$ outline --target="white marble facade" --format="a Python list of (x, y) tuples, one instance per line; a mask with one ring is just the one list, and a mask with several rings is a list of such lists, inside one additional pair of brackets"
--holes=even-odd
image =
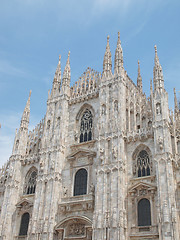
[(24, 239), (33, 240), (132, 240), (148, 240), (152, 239), (169, 240), (180, 240), (180, 113), (174, 89), (175, 108), (174, 113), (168, 110), (168, 95), (164, 87), (163, 74), (155, 45), (155, 58), (152, 84), (150, 97), (147, 98), (142, 88), (142, 81), (139, 62), (138, 63), (137, 85), (130, 79), (123, 67), (123, 55), (119, 33), (115, 56), (113, 73), (110, 47), (108, 38), (103, 64), (103, 73), (101, 74), (89, 68), (84, 73), (71, 88), (70, 53), (64, 71), (61, 78), (61, 61), (60, 57), (54, 79), (52, 89), (48, 96), (47, 111), (44, 119), (37, 125), (33, 131), (28, 131), (30, 108), (30, 96), (29, 96), (21, 121), (20, 127), (16, 134), (12, 154), (7, 163), (0, 171), (0, 240)]

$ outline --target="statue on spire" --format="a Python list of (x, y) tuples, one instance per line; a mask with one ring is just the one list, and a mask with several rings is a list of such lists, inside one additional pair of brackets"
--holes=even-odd
[(138, 73), (137, 82), (137, 86), (140, 90), (142, 93), (142, 79), (140, 71), (140, 63), (138, 59)]
[(121, 45), (120, 36), (120, 32), (118, 32), (118, 38), (117, 45), (115, 53), (114, 68), (114, 74), (118, 74), (122, 71), (123, 67), (123, 53)]
[(103, 71), (102, 76), (108, 77), (112, 76), (112, 63), (111, 54), (109, 42), (109, 36), (108, 34), (107, 41), (106, 52), (105, 52), (103, 64)]

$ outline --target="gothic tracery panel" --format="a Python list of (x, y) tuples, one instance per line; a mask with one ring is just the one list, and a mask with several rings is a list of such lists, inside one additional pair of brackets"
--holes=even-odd
[(31, 171), (27, 174), (25, 187), (24, 192), (26, 194), (34, 194), (35, 192), (36, 186), (37, 172), (38, 171), (34, 170), (32, 171)]
[(138, 154), (137, 159), (137, 166), (136, 173), (138, 177), (149, 176), (150, 174), (150, 159), (148, 154), (147, 151), (143, 150)]
[(92, 133), (93, 121), (92, 114), (90, 110), (86, 109), (81, 119), (80, 126), (80, 143), (82, 142), (86, 142), (92, 140)]

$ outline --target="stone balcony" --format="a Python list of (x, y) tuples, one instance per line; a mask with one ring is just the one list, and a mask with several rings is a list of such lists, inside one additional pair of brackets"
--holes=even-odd
[(16, 236), (15, 239), (18, 240), (26, 240), (27, 239), (27, 235), (25, 236)]
[(158, 226), (156, 225), (152, 226), (142, 226), (132, 227), (131, 230), (130, 238), (133, 239), (140, 239), (142, 237), (143, 240), (145, 237), (149, 239), (158, 239), (159, 234), (158, 231)]
[(134, 142), (138, 140), (144, 140), (148, 138), (153, 136), (153, 131), (152, 127), (150, 128), (142, 128), (135, 131), (133, 131), (127, 132), (126, 137), (125, 137), (128, 143), (129, 142)]
[(58, 208), (59, 210), (59, 212), (64, 213), (64, 214), (72, 212), (87, 211), (93, 211), (94, 207), (94, 195), (92, 194), (88, 194), (84, 195), (80, 195), (78, 196), (66, 197), (62, 198)]

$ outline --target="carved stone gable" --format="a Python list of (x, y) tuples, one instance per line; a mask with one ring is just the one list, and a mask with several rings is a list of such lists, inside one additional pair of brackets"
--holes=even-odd
[(96, 153), (87, 149), (80, 149), (76, 151), (68, 156), (67, 159), (71, 162), (69, 163), (75, 167), (81, 166), (92, 165), (93, 163), (93, 157), (97, 156), (96, 155)]
[(16, 204), (17, 210), (19, 215), (20, 213), (23, 214), (25, 212), (29, 212), (31, 215), (33, 204), (30, 200), (25, 198), (26, 199), (23, 199), (19, 202)]
[(140, 182), (136, 184), (129, 189), (129, 193), (131, 197), (140, 197), (150, 195), (154, 195), (154, 194), (156, 190), (156, 186), (154, 186), (154, 185), (141, 182)]

